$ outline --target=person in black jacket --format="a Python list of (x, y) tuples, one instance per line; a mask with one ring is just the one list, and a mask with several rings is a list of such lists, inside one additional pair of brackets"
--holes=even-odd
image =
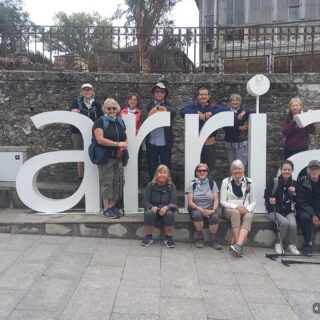
[(303, 251), (305, 254), (309, 254), (313, 252), (311, 237), (312, 233), (312, 226), (319, 228), (320, 226), (320, 160), (311, 160), (308, 165), (307, 170), (307, 176), (304, 176), (299, 179), (297, 197), (297, 211), (299, 224), (304, 238), (304, 244)]
[(164, 165), (159, 165), (152, 181), (148, 183), (145, 189), (144, 202), (144, 228), (146, 234), (141, 244), (141, 245), (147, 247), (153, 243), (152, 231), (153, 233), (154, 225), (156, 220), (163, 220), (165, 235), (164, 244), (169, 248), (174, 248), (175, 246), (172, 236), (175, 219), (174, 215), (177, 210), (177, 203), (176, 188), (173, 182), (172, 184), (170, 171), (168, 167)]
[(153, 97), (152, 101), (143, 108), (141, 118), (142, 122), (146, 120), (149, 117), (158, 112), (162, 112), (166, 111), (170, 112), (171, 121), (171, 125), (169, 126), (158, 128), (150, 132), (146, 139), (146, 149), (149, 172), (150, 179), (152, 179), (159, 164), (165, 164), (171, 171), (171, 156), (172, 152), (171, 151), (173, 144), (173, 131), (172, 127), (173, 123), (176, 113), (176, 107), (171, 104), (167, 99), (169, 91), (161, 81), (152, 88), (151, 92)]
[[(295, 206), (297, 183), (296, 181), (292, 179), (292, 173), (295, 165), (289, 160), (285, 160), (280, 164), (281, 175), (273, 180), (275, 181), (267, 189), (265, 195), (266, 203), (266, 207), (268, 211), (268, 217), (272, 222), (276, 223), (276, 217), (279, 223), (279, 228), (281, 241), (282, 245), (285, 240), (288, 244), (287, 250), (291, 253), (297, 255), (301, 254), (296, 247), (297, 233), (297, 226), (295, 214)], [(284, 253), (278, 238), (274, 248), (277, 254)]]
[[(92, 85), (88, 83), (84, 83), (81, 88), (80, 97), (74, 100), (73, 101), (69, 111), (80, 113), (90, 118), (93, 122), (101, 116), (104, 115), (101, 108), (101, 104), (95, 99), (94, 95), (94, 91)], [(84, 146), (83, 143), (83, 139), (79, 130), (76, 127), (72, 126), (71, 127), (72, 140), (74, 149), (79, 150), (83, 150)], [(77, 167), (78, 177), (80, 182), (82, 181), (84, 173), (84, 166), (83, 162), (78, 162)]]

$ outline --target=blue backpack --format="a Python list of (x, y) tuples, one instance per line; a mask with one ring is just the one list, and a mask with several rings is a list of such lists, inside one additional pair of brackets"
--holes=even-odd
[[(108, 150), (106, 147), (99, 144), (97, 142), (94, 134), (93, 133), (91, 143), (88, 150), (90, 160), (95, 164), (104, 164), (108, 162)], [(103, 124), (103, 130), (106, 131), (109, 125), (109, 119), (105, 116), (104, 115), (99, 118), (102, 118)], [(117, 116), (116, 120), (125, 130), (125, 125), (123, 119)]]

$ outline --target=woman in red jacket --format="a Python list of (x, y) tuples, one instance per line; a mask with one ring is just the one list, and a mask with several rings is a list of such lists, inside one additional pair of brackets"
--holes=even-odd
[[(121, 116), (129, 114), (135, 116), (136, 122), (136, 133), (137, 135), (139, 128), (140, 130), (141, 122), (141, 112), (142, 106), (140, 98), (136, 93), (131, 93), (128, 97), (126, 101), (126, 107), (125, 107), (121, 110), (120, 115)], [(138, 155), (138, 172), (141, 172), (142, 150), (142, 147), (140, 147)]]
[(301, 100), (299, 97), (295, 97), (290, 100), (289, 105), (289, 109), (288, 113), (283, 122), (282, 127), (282, 131), (284, 138), (284, 146), (283, 153), (284, 159), (286, 159), (297, 153), (308, 150), (308, 143), (309, 145), (308, 136), (310, 134), (316, 134), (315, 124), (311, 124), (303, 128), (299, 128), (295, 121), (294, 116), (299, 114), (303, 112), (303, 105)]

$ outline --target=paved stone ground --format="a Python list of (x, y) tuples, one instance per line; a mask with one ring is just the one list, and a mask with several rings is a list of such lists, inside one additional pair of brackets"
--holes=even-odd
[(314, 314), (312, 310), (313, 303), (320, 302), (320, 265), (293, 265), (285, 268), (279, 261), (271, 261), (265, 258), (265, 254), (269, 249), (246, 247), (244, 258), (232, 257), (225, 246), (220, 253), (208, 247), (199, 250), (189, 243), (177, 243), (176, 249), (167, 249), (161, 242), (156, 242), (149, 248), (140, 247), (140, 241), (117, 239), (9, 234), (0, 234), (0, 320), (47, 320), (60, 319), (91, 320), (100, 319), (125, 320), (210, 319), (291, 319), (320, 320), (320, 314)]

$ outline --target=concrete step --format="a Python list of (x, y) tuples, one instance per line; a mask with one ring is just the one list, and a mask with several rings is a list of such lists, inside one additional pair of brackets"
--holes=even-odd
[[(143, 228), (143, 213), (129, 214), (119, 219), (110, 219), (105, 217), (101, 214), (86, 214), (79, 211), (71, 211), (67, 213), (59, 214), (45, 214), (35, 213), (30, 210), (22, 210), (9, 209), (0, 211), (0, 233), (7, 233), (37, 234), (46, 235), (74, 236), (93, 237), (105, 237), (129, 239), (142, 239), (144, 235)], [(275, 225), (268, 220), (265, 215), (260, 214), (256, 214), (254, 220), (252, 228), (248, 238), (247, 244), (253, 246), (268, 247), (272, 247), (276, 238)], [(176, 217), (174, 236), (175, 241), (194, 242), (194, 228), (188, 214), (177, 214)], [(232, 239), (232, 231), (230, 227), (230, 223), (222, 219), (219, 225), (218, 235), (223, 244), (229, 244)], [(161, 225), (157, 225), (154, 231), (154, 239), (163, 239), (163, 229)], [(320, 249), (320, 231), (314, 234), (314, 241), (316, 248)], [(209, 237), (207, 225), (205, 231), (206, 241)], [(298, 241), (302, 246), (302, 237), (298, 236)]]

